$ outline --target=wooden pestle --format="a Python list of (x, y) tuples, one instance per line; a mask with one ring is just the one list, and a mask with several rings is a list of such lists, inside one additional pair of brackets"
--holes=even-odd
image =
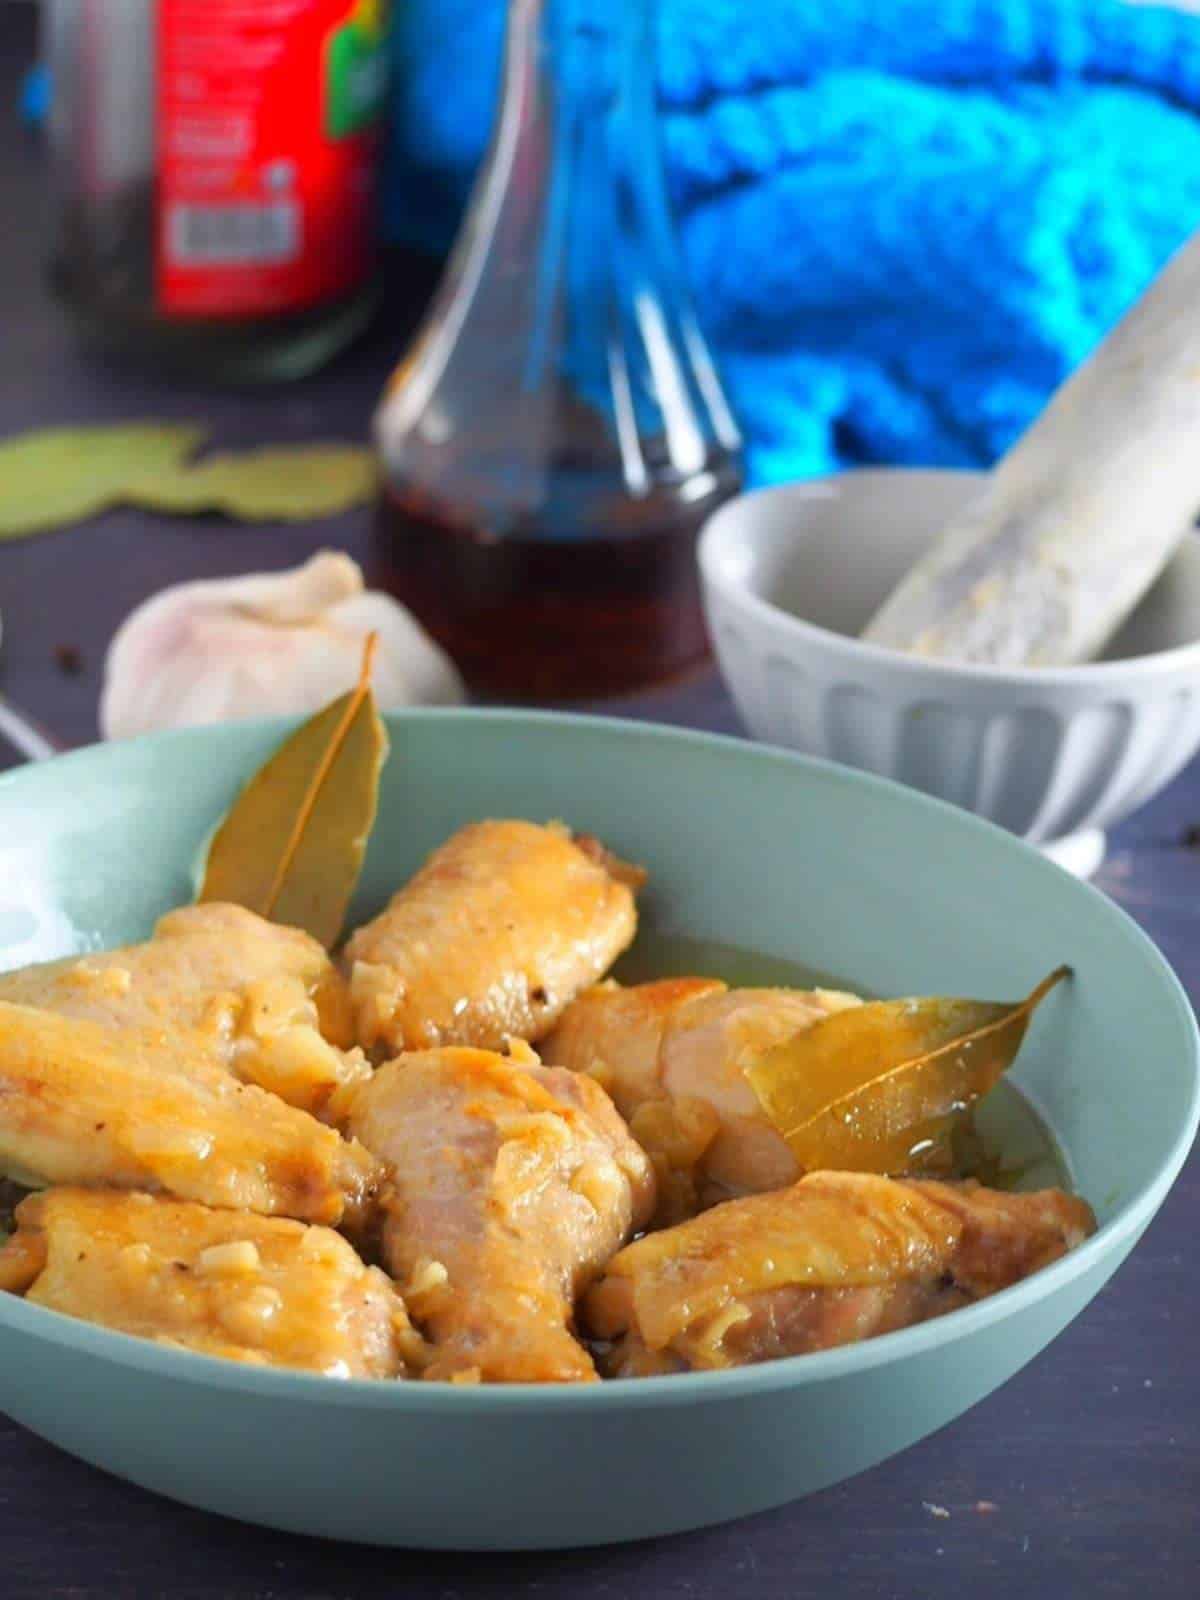
[(985, 485), (893, 592), (861, 634), (867, 641), (930, 657), (1007, 666), (1075, 664), (1098, 654), (1170, 559), (1200, 507), (1200, 236), (1198, 232), (1177, 252), (1151, 286), (987, 477)]

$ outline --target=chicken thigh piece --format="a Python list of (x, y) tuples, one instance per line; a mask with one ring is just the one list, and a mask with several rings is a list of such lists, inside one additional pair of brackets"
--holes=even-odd
[(124, 1029), (0, 1001), (0, 1173), (26, 1184), (75, 1184), (151, 1190), (212, 1205), (331, 1224), (356, 1218), (376, 1185), (380, 1169), (369, 1153), (301, 1110), (213, 1065), (207, 1050), (185, 1034), (158, 1029)]
[(303, 1369), (334, 1377), (398, 1377), (406, 1374), (405, 1356), (421, 1349), (397, 1291), (380, 1269), (366, 1267), (346, 1240), (326, 1228), (138, 1194), (59, 1187), (29, 1197), (16, 1209), (17, 1231), (0, 1250), (0, 1288), (23, 1294), (30, 1302), (112, 1329), (207, 1354), (255, 1364)]
[(543, 1067), (527, 1049), (519, 1061), (475, 1049), (453, 1047), (400, 1057), (381, 1068), (370, 1082), (347, 1089), (349, 1129), (390, 1165), (390, 1179), (382, 1194), (384, 1263), (402, 1286), (414, 1319), (434, 1348), (424, 1377), (487, 1382), (587, 1381), (596, 1377), (593, 1363), (572, 1334), (572, 1306), (579, 1291), (651, 1212), (654, 1196), (653, 1170), (603, 1091), (587, 1078)]
[(301, 930), (276, 925), (239, 906), (212, 903), (184, 907), (164, 915), (147, 942), (121, 949), (75, 957), (0, 975), (0, 1001), (42, 1008), (63, 1015), (115, 1026), (184, 1029), (207, 1051), (213, 1063), (308, 1110), (317, 1112), (337, 1085), (368, 1074), (362, 1053), (352, 1049), (353, 1031), (345, 982), (319, 943)]
[(634, 1376), (740, 1366), (847, 1344), (930, 1319), (1009, 1286), (1058, 1258), (1095, 1230), (1095, 1219), (1086, 1203), (1064, 1192), (1012, 1193), (985, 1190), (975, 1183), (899, 1181), (867, 1174), (812, 1172), (787, 1189), (723, 1203), (690, 1222), (640, 1239), (617, 1254), (583, 1301), (583, 1323), (592, 1335), (610, 1343), (602, 1365), (611, 1376)]
[(597, 842), (573, 835), (561, 825), (540, 826), (524, 821), (484, 821), (464, 827), (440, 847), (378, 917), (356, 931), (346, 951), (358, 1043), (379, 1056), (452, 1044), (499, 1050), (509, 1038), (535, 1041), (544, 1036), (576, 994), (599, 978), (633, 939), (636, 927), (635, 891), (643, 874), (610, 856)]
[(830, 990), (732, 989), (715, 979), (675, 978), (624, 988), (612, 983), (598, 985), (573, 1002), (541, 1048), (545, 1062), (592, 1075), (609, 1091), (635, 1136), (654, 1158), (660, 1189), (659, 1224), (680, 1221), (714, 1200), (781, 1187), (796, 1180), (800, 1170), (786, 1143), (765, 1115), (744, 1071), (758, 1056), (830, 1014), (860, 1003), (856, 996)]

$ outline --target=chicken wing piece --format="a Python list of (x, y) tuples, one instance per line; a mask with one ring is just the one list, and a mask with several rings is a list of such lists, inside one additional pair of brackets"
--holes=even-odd
[(542, 1047), (545, 1061), (593, 1075), (609, 1091), (635, 1136), (653, 1157), (659, 1181), (661, 1225), (680, 1221), (714, 1200), (781, 1187), (796, 1180), (800, 1171), (788, 1146), (766, 1117), (744, 1071), (758, 1055), (832, 1013), (860, 1003), (856, 996), (830, 990), (728, 989), (722, 982), (699, 978), (675, 978), (624, 989), (612, 983), (597, 986), (576, 999)]
[(607, 854), (594, 840), (573, 837), (565, 827), (517, 821), (484, 821), (463, 828), (437, 850), (380, 915), (355, 933), (346, 950), (358, 1042), (367, 1050), (387, 1054), (454, 1044), (499, 1050), (510, 1037), (536, 1042), (550, 1029), (572, 997), (604, 973), (634, 937), (636, 922), (634, 891), (642, 875)]
[(306, 1369), (335, 1377), (396, 1377), (406, 1375), (405, 1355), (421, 1349), (399, 1295), (381, 1270), (366, 1267), (346, 1241), (329, 1229), (278, 1218), (266, 1218), (136, 1193), (57, 1188), (28, 1197), (17, 1210), (18, 1230), (0, 1251), (0, 1287), (73, 1317), (155, 1341), (253, 1364)]
[(404, 1288), (412, 1316), (434, 1348), (425, 1377), (474, 1382), (594, 1380), (594, 1364), (572, 1334), (572, 1306), (579, 1292), (653, 1207), (653, 1170), (603, 1091), (587, 1078), (542, 1067), (528, 1050), (520, 1062), (475, 1049), (447, 1048), (401, 1057), (382, 1067), (369, 1083), (348, 1089), (351, 1130), (392, 1167), (383, 1195), (385, 1264)]
[(214, 903), (183, 907), (161, 918), (150, 940), (134, 946), (41, 965), (0, 976), (0, 1000), (115, 1026), (187, 1029), (215, 1063), (307, 1110), (318, 1111), (338, 1084), (367, 1075), (368, 1065), (354, 1044), (346, 983), (318, 942), (300, 930), (278, 926), (239, 906)]
[(590, 1074), (606, 1088), (623, 1117), (631, 1120), (644, 1102), (664, 1098), (660, 1056), (664, 1039), (693, 1001), (705, 996), (723, 996), (728, 986), (716, 978), (671, 978), (625, 987), (610, 979), (585, 991), (567, 1007), (558, 1023), (539, 1048), (545, 1062)]
[(727, 1202), (678, 1227), (650, 1235), (621, 1250), (583, 1300), (583, 1323), (596, 1338), (612, 1342), (602, 1364), (613, 1377), (739, 1366), (841, 1345), (929, 1319), (1007, 1287), (1061, 1256), (1095, 1229), (1094, 1217), (1085, 1202), (1062, 1192), (1000, 1193), (969, 1183), (898, 1181), (867, 1174), (813, 1173), (782, 1191)]
[(208, 1204), (332, 1224), (357, 1217), (380, 1175), (378, 1165), (367, 1152), (302, 1111), (214, 1066), (203, 1046), (193, 1046), (188, 1035), (148, 1029), (122, 1029), (0, 1001), (0, 1171), (21, 1182), (101, 1185), (159, 1191)]

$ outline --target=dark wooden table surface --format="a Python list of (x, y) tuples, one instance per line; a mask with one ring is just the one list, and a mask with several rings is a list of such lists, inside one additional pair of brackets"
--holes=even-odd
[[(9, 1600), (27, 1596), (311, 1597), (405, 1595), (457, 1600), (518, 1596), (563, 1600), (756, 1595), (772, 1600), (822, 1593), (854, 1600), (979, 1600), (1018, 1593), (1034, 1600), (1121, 1596), (1166, 1600), (1200, 1594), (1200, 1293), (1194, 1244), (1200, 1211), (1200, 1161), (1194, 1158), (1134, 1257), (1077, 1323), (1021, 1375), (950, 1428), (855, 1481), (783, 1510), (716, 1530), (628, 1548), (531, 1557), (465, 1557), (360, 1549), (277, 1535), (181, 1508), (73, 1461), (0, 1417), (0, 1592)], [(420, 274), (398, 265), (395, 303), (374, 342), (317, 379), (276, 393), (221, 395), (99, 368), (82, 360), (42, 285), (39, 246), (45, 194), (40, 152), (9, 117), (19, 68), (33, 47), (29, 15), (0, 1), (0, 437), (33, 425), (146, 415), (205, 418), (222, 444), (363, 434), (380, 385), (420, 296)], [(94, 739), (99, 674), (106, 642), (129, 607), (168, 581), (292, 563), (325, 543), (370, 559), (368, 518), (356, 515), (310, 528), (242, 528), (114, 513), (84, 528), (0, 548), (0, 606), (5, 622), (0, 688), (72, 743)], [(1200, 768), (1195, 767), (1114, 835), (1100, 882), (1159, 942), (1195, 998), (1200, 992), (1200, 852), (1190, 831), (1200, 820)], [(737, 716), (712, 674), (687, 688), (605, 709), (737, 732)], [(82, 671), (64, 672), (62, 645), (79, 651)]]

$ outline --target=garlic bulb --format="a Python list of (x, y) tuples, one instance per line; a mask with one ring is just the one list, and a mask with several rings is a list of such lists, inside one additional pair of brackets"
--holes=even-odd
[(463, 684), (451, 662), (403, 606), (385, 594), (366, 591), (360, 568), (345, 554), (323, 551), (292, 571), (186, 583), (163, 590), (135, 609), (114, 636), (106, 660), (99, 719), (104, 738), (121, 739), (158, 729), (272, 715), (311, 713), (352, 687), (358, 679), (365, 637), (373, 631), (380, 635), (372, 686), (381, 709), (417, 703), (450, 704), (464, 699)]

